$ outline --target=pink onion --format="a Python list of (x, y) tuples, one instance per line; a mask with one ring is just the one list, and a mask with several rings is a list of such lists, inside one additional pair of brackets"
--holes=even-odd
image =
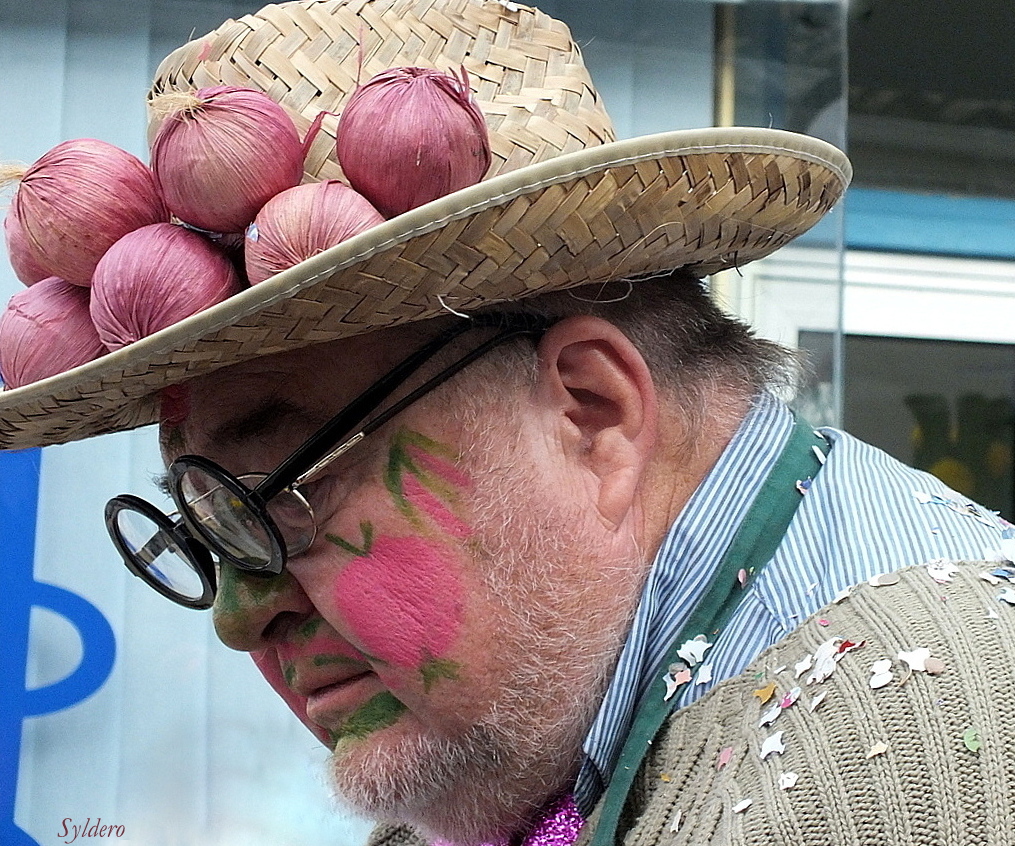
[(221, 85), (191, 93), (171, 93), (158, 96), (152, 102), (153, 111), (166, 114), (151, 145), (151, 163), (158, 184), (172, 212), (185, 223), (211, 232), (242, 233), (269, 198), (300, 183), (303, 175), (304, 149), (292, 120), (280, 105), (259, 91)]
[(250, 284), (255, 284), (384, 221), (382, 216), (363, 196), (336, 179), (294, 187), (277, 195), (263, 207), (248, 230), (245, 248), (246, 271)]
[(127, 233), (140, 227), (169, 219), (169, 213), (158, 192), (151, 171), (136, 156), (105, 142), (93, 139), (76, 139), (59, 144), (40, 158), (20, 176), (20, 186), (14, 196), (9, 216), (14, 216), (39, 266), (73, 284), (89, 285), (97, 262), (109, 247)]
[(240, 280), (232, 263), (222, 250), (202, 235), (173, 224), (154, 224), (128, 234), (109, 249), (97, 266), (92, 287), (91, 315), (101, 339), (110, 350), (117, 349), (176, 323), (225, 299), (241, 290)]
[(26, 285), (31, 285), (46, 278), (50, 275), (39, 263), (38, 259), (31, 245), (25, 236), (17, 217), (9, 213), (4, 219), (4, 232), (10, 263), (18, 279)]
[(17, 388), (94, 360), (108, 351), (96, 332), (89, 313), (89, 291), (85, 288), (70, 284), (56, 277), (49, 277), (13, 295), (0, 319), (0, 374), (7, 388)]
[(337, 127), (337, 157), (350, 184), (388, 218), (480, 181), (492, 163), (488, 132), (483, 114), (472, 97), (464, 67), (461, 79), (431, 69), (407, 67), (386, 70), (359, 87), (346, 104)]

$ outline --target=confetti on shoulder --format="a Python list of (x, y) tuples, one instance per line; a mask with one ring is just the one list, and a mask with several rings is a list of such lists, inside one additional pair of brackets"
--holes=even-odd
[(899, 573), (886, 573), (873, 576), (868, 580), (868, 584), (873, 587), (884, 587), (898, 584), (900, 580)]
[(784, 730), (779, 730), (764, 740), (761, 746), (760, 757), (763, 760), (773, 754), (782, 754), (785, 750), (785, 744), (783, 740)]
[(746, 811), (753, 803), (753, 799), (749, 798), (745, 798), (732, 807), (733, 813), (740, 814)]
[(950, 583), (954, 575), (959, 572), (959, 568), (953, 562), (943, 559), (937, 559), (926, 564), (927, 572), (934, 581), (940, 584)]
[(761, 705), (766, 704), (772, 697), (775, 693), (776, 689), (776, 682), (770, 682), (770, 683), (753, 691), (752, 695), (758, 698)]
[(982, 742), (978, 730), (973, 727), (968, 727), (962, 735), (962, 742), (969, 751), (976, 753), (982, 748)]
[(794, 772), (786, 772), (780, 775), (778, 782), (780, 789), (787, 790), (796, 786), (799, 778), (798, 774)]
[(693, 666), (701, 662), (705, 652), (714, 645), (708, 642), (704, 635), (700, 635), (693, 639), (686, 641), (678, 650), (677, 655), (689, 664)]
[(866, 758), (869, 759), (883, 755), (888, 751), (888, 745), (882, 741), (871, 746), (866, 755)]
[(677, 832), (681, 824), (682, 820), (682, 810), (678, 809), (675, 813), (670, 827), (670, 832)]

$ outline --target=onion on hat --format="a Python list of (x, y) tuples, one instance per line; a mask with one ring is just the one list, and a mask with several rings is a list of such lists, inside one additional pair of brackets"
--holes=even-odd
[(231, 261), (221, 248), (200, 234), (177, 225), (165, 223), (147, 226), (128, 234), (110, 248), (100, 261), (95, 271), (90, 310), (100, 338), (109, 349), (117, 349), (161, 330), (224, 300), (241, 289), (241, 281)]
[(0, 317), (0, 376), (7, 388), (17, 388), (91, 361), (106, 353), (107, 349), (100, 339), (89, 314), (89, 292), (87, 288), (70, 284), (57, 277), (48, 277), (13, 295)]
[(358, 192), (336, 179), (293, 187), (275, 196), (261, 210), (248, 231), (244, 250), (247, 276), (251, 284), (255, 284), (384, 221), (383, 216)]

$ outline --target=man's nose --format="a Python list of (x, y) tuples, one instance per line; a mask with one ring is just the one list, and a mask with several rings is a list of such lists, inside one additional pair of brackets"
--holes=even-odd
[(276, 644), (285, 639), (292, 630), (306, 621), (314, 612), (314, 606), (300, 584), (288, 570), (277, 576), (261, 576), (240, 571), (230, 565), (222, 565), (219, 574), (219, 583), (213, 610), (214, 625), (219, 639), (230, 648), (243, 651), (256, 651)]

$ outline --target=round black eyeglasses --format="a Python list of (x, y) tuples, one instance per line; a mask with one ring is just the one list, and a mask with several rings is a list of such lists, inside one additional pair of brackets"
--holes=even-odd
[[(113, 542), (129, 570), (161, 594), (185, 607), (204, 609), (213, 605), (217, 582), (214, 556), (245, 572), (263, 575), (280, 575), (288, 559), (306, 551), (316, 538), (317, 526), (313, 508), (299, 488), (366, 437), (429, 392), (496, 347), (521, 336), (540, 337), (553, 321), (528, 314), (476, 315), (442, 333), (403, 360), (346, 406), (270, 473), (236, 476), (202, 456), (184, 455), (173, 461), (168, 470), (168, 487), (178, 511), (168, 515), (139, 497), (127, 494), (112, 498), (105, 507), (105, 522)], [(476, 328), (495, 328), (500, 331), (363, 424), (356, 428), (424, 363), (465, 332)]]

